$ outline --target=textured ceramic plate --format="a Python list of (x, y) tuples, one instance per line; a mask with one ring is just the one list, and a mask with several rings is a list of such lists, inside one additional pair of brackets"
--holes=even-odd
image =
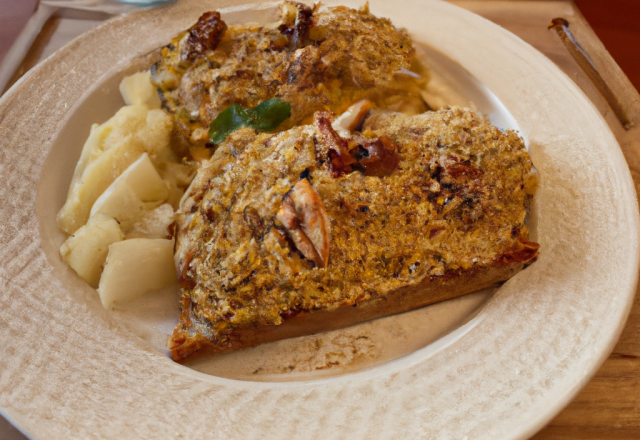
[[(531, 155), (543, 178), (533, 206), (532, 227), (542, 248), (540, 260), (501, 287), (494, 295), (478, 294), (453, 305), (432, 307), (376, 324), (381, 335), (373, 345), (390, 353), (367, 363), (352, 364), (321, 378), (303, 372), (291, 381), (290, 372), (279, 372), (280, 363), (306, 340), (294, 341), (279, 351), (271, 344), (211, 369), (183, 366), (171, 362), (156, 344), (158, 311), (148, 311), (157, 324), (132, 326), (124, 311), (103, 311), (95, 293), (56, 258), (60, 237), (53, 218), (91, 122), (104, 121), (114, 112), (117, 80), (125, 73), (144, 66), (145, 55), (188, 26), (205, 10), (239, 6), (244, 2), (183, 0), (169, 7), (115, 19), (76, 40), (41, 65), (0, 100), (0, 220), (0, 338), (0, 409), (34, 439), (105, 438), (412, 438), (462, 439), (528, 438), (568, 403), (607, 357), (624, 324), (636, 288), (638, 260), (638, 225), (636, 197), (627, 166), (612, 134), (586, 96), (546, 58), (508, 32), (468, 12), (438, 1), (371, 2), (371, 11), (409, 29), (415, 40), (436, 48), (465, 69), (476, 85), (461, 84), (468, 96), (475, 90), (491, 102), (529, 137)], [(236, 372), (238, 366), (269, 359), (270, 373), (257, 377)], [(245, 20), (261, 20), (269, 7), (227, 13)], [(356, 338), (363, 325), (335, 334), (335, 340)], [(430, 334), (416, 343), (416, 328)], [(324, 336), (306, 338), (307, 342), (321, 340)]]

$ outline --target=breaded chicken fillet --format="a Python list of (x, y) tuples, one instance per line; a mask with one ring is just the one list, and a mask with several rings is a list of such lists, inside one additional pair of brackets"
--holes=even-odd
[(324, 110), (340, 113), (357, 100), (366, 98), (383, 108), (419, 113), (427, 110), (419, 92), (426, 81), (417, 75), (424, 73), (414, 58), (414, 50), (406, 32), (395, 28), (389, 20), (372, 16), (366, 7), (360, 10), (343, 7), (310, 6), (286, 1), (282, 5), (282, 19), (271, 25), (247, 24), (227, 26), (218, 12), (206, 12), (193, 27), (175, 37), (163, 50), (161, 60), (154, 66), (152, 80), (158, 89), (165, 108), (175, 116), (178, 137), (191, 146), (205, 146), (208, 142), (209, 124), (232, 103), (252, 108), (262, 101), (277, 97), (291, 104), (291, 116), (279, 129), (286, 129), (304, 123), (310, 123), (314, 112)]
[(176, 264), (180, 274), (182, 316), (168, 344), (176, 361), (200, 351), (217, 353), (293, 336), (326, 330), (410, 309), (471, 292), (508, 279), (538, 255), (538, 244), (531, 242), (525, 222), (528, 201), (535, 189), (535, 170), (522, 140), (513, 131), (501, 131), (483, 116), (468, 109), (453, 108), (411, 116), (373, 109), (361, 130), (348, 133), (336, 131), (331, 112), (316, 112), (312, 125), (300, 126), (275, 134), (258, 133), (246, 127), (235, 132), (220, 144), (210, 161), (204, 163), (183, 200), (177, 226)]

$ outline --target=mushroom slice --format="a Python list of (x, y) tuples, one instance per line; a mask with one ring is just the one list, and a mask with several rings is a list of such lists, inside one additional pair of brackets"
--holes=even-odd
[(357, 130), (362, 127), (364, 121), (369, 113), (371, 106), (371, 102), (368, 100), (361, 100), (352, 105), (343, 113), (333, 121), (332, 125), (333, 129), (339, 132), (342, 131), (352, 131)]
[(286, 229), (289, 236), (297, 248), (306, 258), (312, 260), (320, 268), (326, 268), (328, 264), (330, 237), (329, 221), (323, 204), (318, 195), (307, 179), (302, 179), (285, 194), (282, 201), (282, 205), (276, 217)]

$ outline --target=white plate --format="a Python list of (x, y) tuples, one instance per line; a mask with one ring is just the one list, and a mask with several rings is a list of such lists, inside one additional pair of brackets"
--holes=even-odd
[[(129, 318), (130, 312), (105, 312), (95, 293), (62, 264), (56, 253), (63, 236), (55, 228), (55, 212), (60, 208), (75, 163), (92, 122), (107, 120), (120, 104), (116, 86), (123, 74), (144, 66), (141, 56), (162, 45), (205, 11), (243, 2), (182, 0), (174, 6), (116, 19), (82, 36), (50, 58), (0, 100), (0, 175), (5, 185), (1, 189), (0, 275), (6, 286), (0, 294), (0, 332), (3, 342), (0, 354), (0, 409), (35, 438), (174, 438), (185, 437), (266, 438), (525, 438), (541, 427), (578, 392), (609, 353), (622, 328), (635, 290), (638, 262), (636, 198), (629, 173), (616, 141), (590, 101), (550, 61), (508, 32), (468, 12), (438, 1), (371, 2), (371, 11), (409, 29), (415, 40), (437, 48), (448, 57), (429, 52), (435, 70), (441, 69), (443, 79), (460, 87), (458, 99), (473, 102), (503, 128), (521, 128), (529, 139), (532, 157), (543, 178), (535, 199), (532, 229), (542, 246), (540, 260), (501, 287), (493, 297), (484, 293), (331, 333), (275, 343), (190, 366), (216, 375), (206, 375), (170, 361), (162, 352), (163, 335), (174, 318), (161, 307), (144, 315), (145, 320)], [(360, 359), (328, 372), (308, 367), (321, 364), (332, 351), (314, 359), (300, 359), (301, 354), (317, 354), (317, 340), (343, 347), (363, 332), (373, 335), (368, 344), (355, 347)], [(228, 22), (263, 20), (271, 5), (262, 9), (227, 13)], [(281, 368), (292, 359), (309, 369), (292, 373)], [(258, 363), (264, 370), (252, 375)]]

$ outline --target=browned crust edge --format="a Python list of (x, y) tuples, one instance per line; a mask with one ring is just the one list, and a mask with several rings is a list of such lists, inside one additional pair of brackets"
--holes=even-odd
[(465, 271), (449, 271), (444, 276), (427, 278), (418, 284), (397, 289), (383, 296), (379, 296), (351, 305), (341, 306), (337, 308), (301, 312), (287, 319), (280, 325), (261, 325), (232, 329), (227, 335), (227, 340), (223, 343), (216, 343), (199, 334), (186, 340), (183, 344), (176, 344), (170, 349), (174, 360), (182, 363), (191, 361), (204, 356), (238, 350), (270, 342), (341, 328), (377, 318), (407, 311), (474, 292), (507, 280), (513, 276), (523, 268), (524, 262), (514, 262), (496, 267), (475, 267)]

